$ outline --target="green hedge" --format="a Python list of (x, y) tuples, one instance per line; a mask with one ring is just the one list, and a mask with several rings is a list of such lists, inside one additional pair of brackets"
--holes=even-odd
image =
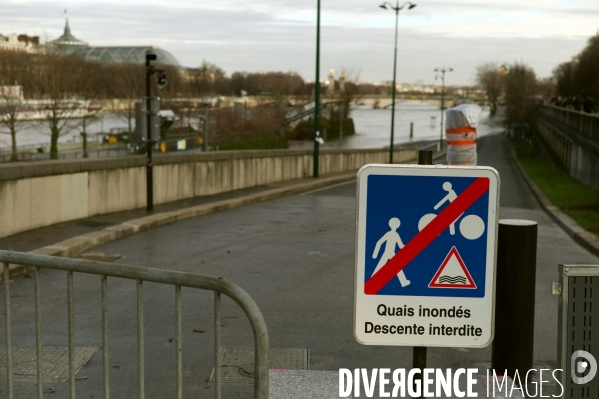
[(275, 135), (271, 136), (267, 136), (252, 138), (235, 140), (218, 144), (219, 150), (241, 150), (264, 149), (283, 149), (287, 148), (287, 137), (280, 135)]

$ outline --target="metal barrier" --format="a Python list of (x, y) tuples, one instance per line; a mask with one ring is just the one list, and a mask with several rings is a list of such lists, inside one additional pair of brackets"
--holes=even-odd
[(220, 347), (221, 311), (221, 294), (227, 295), (239, 305), (246, 315), (253, 329), (255, 346), (254, 398), (268, 399), (268, 363), (269, 341), (266, 324), (258, 307), (251, 297), (241, 288), (235, 284), (220, 278), (135, 266), (57, 257), (0, 250), (0, 261), (4, 266), (4, 286), (8, 399), (13, 399), (11, 328), (9, 273), (9, 263), (33, 267), (34, 276), (37, 385), (37, 398), (42, 399), (42, 349), (40, 281), (39, 268), (63, 270), (67, 272), (69, 378), (71, 399), (75, 399), (74, 334), (74, 311), (73, 272), (100, 275), (101, 284), (103, 371), (104, 399), (110, 399), (107, 288), (107, 277), (114, 277), (137, 280), (137, 313), (139, 398), (144, 399), (144, 339), (143, 316), (143, 282), (150, 282), (171, 285), (175, 287), (176, 325), (176, 391), (178, 399), (182, 399), (182, 306), (181, 287), (186, 287), (214, 291), (215, 365), (215, 398), (221, 399)]
[(599, 115), (582, 112), (566, 108), (547, 105), (538, 107), (540, 114), (558, 121), (568, 126), (579, 133), (595, 141), (599, 141)]
[(596, 171), (599, 167), (599, 115), (586, 113), (549, 106), (540, 106), (537, 114), (536, 127), (537, 138), (542, 139), (538, 141), (547, 151), (554, 163), (561, 166), (574, 178), (594, 188), (599, 188), (599, 175)]
[[(130, 155), (130, 152), (126, 146), (113, 146), (115, 147), (105, 148), (89, 149), (86, 151), (89, 159), (90, 158), (121, 157)], [(46, 161), (51, 159), (51, 154), (48, 152), (17, 152), (17, 161), (22, 162)], [(85, 158), (83, 150), (70, 150), (57, 153), (58, 159), (83, 159)], [(0, 163), (11, 162), (12, 157), (12, 153), (0, 154)]]
[(597, 371), (597, 363), (592, 354), (599, 348), (599, 304), (597, 300), (599, 291), (599, 266), (577, 265), (559, 265), (559, 272), (560, 282), (553, 284), (553, 293), (561, 296), (558, 308), (558, 358), (557, 368), (562, 370), (559, 378), (564, 390), (563, 399), (594, 398), (599, 397), (599, 378), (594, 376)]
[(539, 134), (551, 151), (550, 152), (554, 162), (570, 173), (571, 168), (572, 149), (573, 143), (572, 138), (565, 134), (545, 120), (539, 119), (537, 126), (537, 130)]

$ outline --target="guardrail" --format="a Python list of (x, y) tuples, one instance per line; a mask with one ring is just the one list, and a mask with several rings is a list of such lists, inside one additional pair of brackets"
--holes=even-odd
[(541, 143), (547, 148), (555, 163), (562, 166), (572, 177), (594, 188), (599, 188), (599, 175), (596, 171), (599, 167), (599, 115), (586, 113), (552, 106), (539, 106), (536, 124), (536, 131), (541, 139)]
[(583, 135), (595, 141), (599, 141), (599, 115), (572, 110), (567, 108), (557, 107), (548, 105), (538, 107), (540, 114), (558, 121), (568, 126)]
[(165, 270), (118, 264), (57, 257), (0, 250), (0, 263), (3, 263), (6, 343), (7, 399), (13, 399), (12, 334), (9, 277), (9, 263), (32, 267), (34, 274), (37, 386), (37, 398), (41, 399), (43, 395), (42, 388), (43, 377), (42, 366), (41, 298), (39, 270), (43, 268), (67, 271), (69, 380), (70, 398), (75, 399), (75, 372), (74, 359), (75, 349), (73, 272), (99, 275), (101, 287), (103, 374), (103, 399), (109, 399), (110, 393), (109, 366), (108, 315), (107, 297), (108, 293), (108, 277), (124, 278), (137, 281), (137, 309), (139, 398), (144, 399), (144, 373), (143, 282), (150, 282), (175, 286), (175, 296), (176, 318), (175, 324), (176, 334), (176, 398), (181, 399), (183, 394), (182, 339), (182, 301), (181, 288), (186, 287), (214, 291), (215, 371), (215, 398), (221, 399), (220, 331), (221, 327), (221, 294), (225, 294), (236, 302), (245, 313), (251, 325), (254, 335), (255, 347), (254, 398), (261, 399), (268, 399), (268, 363), (269, 341), (266, 324), (258, 307), (251, 297), (241, 288), (232, 282), (219, 278)]
[[(83, 153), (87, 152), (87, 158), (94, 158), (117, 157), (131, 155), (126, 145), (117, 147), (93, 149), (88, 149), (87, 151), (79, 150), (74, 150), (59, 152), (57, 155), (58, 159), (68, 160), (77, 159), (82, 159), (86, 158)], [(51, 159), (51, 154), (48, 152), (17, 152), (17, 161), (23, 162), (38, 161), (45, 161)], [(0, 163), (5, 162), (10, 162), (12, 159), (12, 153), (5, 153), (0, 155)]]

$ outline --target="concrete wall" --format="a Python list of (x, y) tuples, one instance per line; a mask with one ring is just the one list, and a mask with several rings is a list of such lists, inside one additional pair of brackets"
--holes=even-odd
[(590, 153), (580, 146), (575, 143), (572, 143), (570, 163), (570, 175), (580, 181), (599, 190), (599, 158)]
[(555, 126), (549, 121), (537, 118), (537, 131), (551, 150), (554, 160), (560, 163), (569, 173), (574, 178), (594, 188), (599, 189), (599, 158), (594, 152), (590, 144), (584, 145), (580, 145), (579, 140)]
[[(13, 163), (0, 165), (0, 237), (57, 223), (113, 212), (146, 207), (145, 156), (132, 156), (123, 158), (51, 161), (28, 163)], [(154, 203), (159, 204), (197, 196), (216, 194), (222, 192), (312, 176), (312, 152), (303, 150), (269, 150), (265, 151), (230, 151), (189, 154), (182, 153), (158, 155), (154, 157)], [(389, 150), (322, 150), (320, 158), (320, 174), (356, 171), (362, 166), (369, 163), (387, 163)], [(399, 163), (416, 160), (417, 149), (395, 150), (394, 160)]]

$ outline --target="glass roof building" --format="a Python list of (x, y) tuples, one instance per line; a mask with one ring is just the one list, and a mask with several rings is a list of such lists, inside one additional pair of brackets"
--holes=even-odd
[(72, 47), (64, 50), (68, 54), (76, 54), (87, 60), (96, 60), (106, 64), (133, 63), (140, 64), (144, 64), (146, 51), (151, 49), (157, 56), (156, 62), (170, 65), (178, 67), (179, 63), (171, 53), (162, 49), (152, 46), (136, 46), (126, 47)]
[(60, 37), (50, 42), (51, 45), (58, 47), (85, 47), (90, 45), (85, 42), (74, 37), (71, 33), (70, 27), (69, 26), (68, 19), (66, 19), (66, 22), (63, 35)]
[(71, 32), (67, 18), (63, 34), (61, 37), (50, 42), (52, 46), (67, 54), (76, 54), (87, 60), (92, 60), (99, 61), (105, 64), (114, 64), (127, 63), (144, 64), (146, 51), (151, 49), (156, 54), (158, 63), (180, 67), (180, 65), (174, 56), (167, 51), (154, 46), (121, 46), (115, 47), (111, 46), (103, 47), (99, 47), (89, 46), (89, 44), (74, 37)]

